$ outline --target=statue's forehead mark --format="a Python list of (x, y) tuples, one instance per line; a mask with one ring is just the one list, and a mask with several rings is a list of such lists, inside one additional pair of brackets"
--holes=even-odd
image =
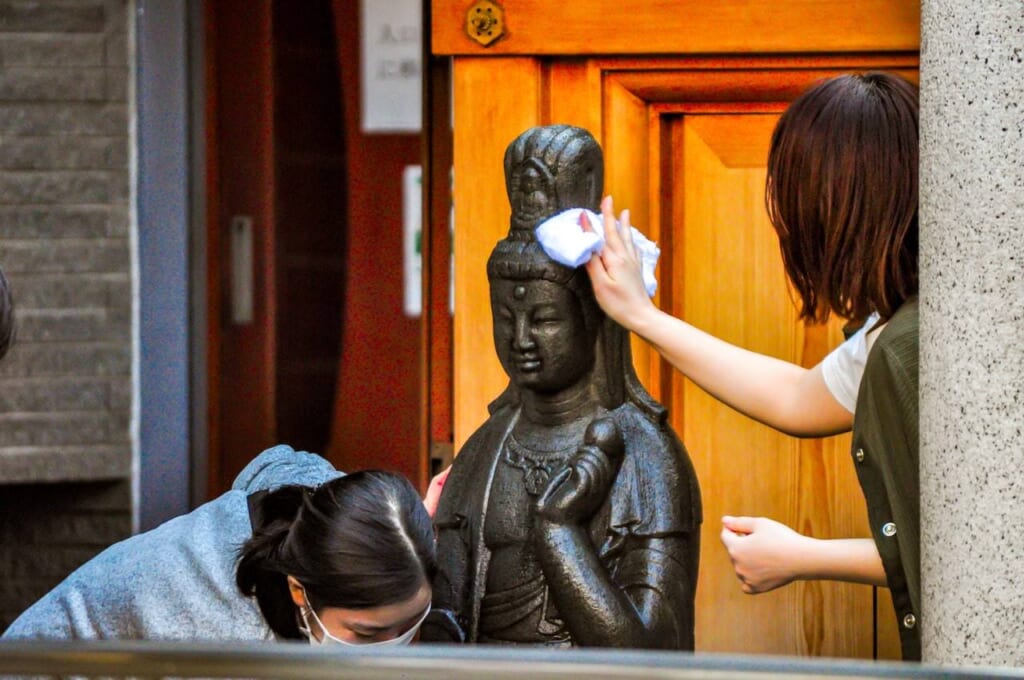
[(513, 290), (513, 298), (517, 300), (521, 300), (525, 298), (527, 290), (525, 285), (517, 284)]

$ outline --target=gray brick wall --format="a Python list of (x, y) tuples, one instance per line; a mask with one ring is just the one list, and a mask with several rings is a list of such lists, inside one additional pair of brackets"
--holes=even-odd
[(0, 494), (0, 631), (4, 630), (26, 607), (43, 595), (81, 564), (130, 532), (130, 515), (125, 510), (130, 504), (130, 483), (126, 480), (110, 482), (4, 485)]
[(130, 533), (131, 407), (131, 327), (132, 297), (130, 249), (129, 22), (132, 18), (131, 0), (0, 0), (0, 261), (12, 285), (18, 316), (17, 340), (11, 354), (0, 365), (0, 631), (29, 604), (100, 549)]

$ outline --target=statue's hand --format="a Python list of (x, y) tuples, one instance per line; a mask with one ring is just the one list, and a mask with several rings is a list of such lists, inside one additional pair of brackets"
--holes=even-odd
[(534, 514), (540, 518), (558, 524), (578, 524), (591, 517), (605, 500), (616, 476), (624, 455), (624, 443), (616, 423), (611, 418), (599, 418), (590, 423), (584, 435), (584, 443), (563, 469), (553, 476), (545, 490), (534, 504)]

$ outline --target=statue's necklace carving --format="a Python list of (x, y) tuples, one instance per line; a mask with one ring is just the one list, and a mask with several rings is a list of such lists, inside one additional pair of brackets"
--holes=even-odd
[(552, 474), (563, 466), (570, 454), (579, 447), (575, 445), (551, 451), (536, 451), (527, 447), (517, 440), (514, 435), (510, 433), (506, 441), (504, 460), (508, 465), (524, 471), (524, 485), (527, 492), (530, 496), (538, 496), (545, 490)]

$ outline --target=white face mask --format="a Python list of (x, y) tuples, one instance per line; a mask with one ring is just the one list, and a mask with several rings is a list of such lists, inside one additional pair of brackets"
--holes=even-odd
[[(410, 644), (416, 633), (429, 613), (431, 608), (429, 604), (419, 620), (407, 631), (392, 639), (374, 642), (362, 643), (354, 643), (336, 637), (329, 632), (311, 607), (301, 607), (300, 612), (304, 625), (299, 627), (300, 631), (307, 636), (311, 645), (327, 645), (336, 644), (344, 646), (369, 647), (401, 646)], [(322, 635), (319, 640), (312, 632), (309, 625), (308, 616), (311, 616), (321, 630)]]

